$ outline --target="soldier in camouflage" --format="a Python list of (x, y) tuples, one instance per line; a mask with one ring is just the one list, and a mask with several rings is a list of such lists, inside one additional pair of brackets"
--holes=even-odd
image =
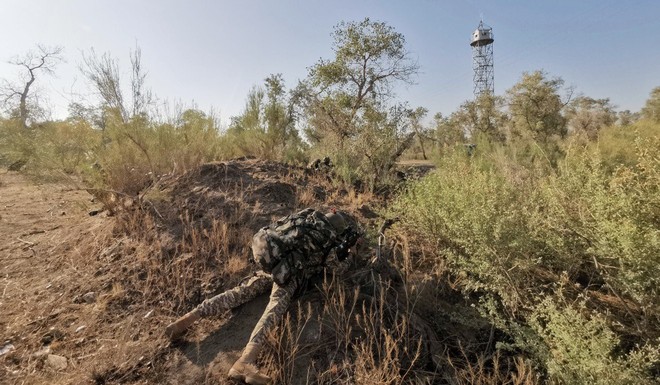
[[(323, 252), (318, 252), (311, 243), (333, 246), (339, 245), (347, 227), (344, 217), (338, 213), (323, 214), (312, 209), (306, 209), (296, 215), (315, 222), (324, 231), (310, 231), (307, 237), (297, 239), (298, 244), (286, 250), (288, 268), (275, 268), (270, 273), (259, 271), (238, 286), (206, 300), (195, 309), (167, 326), (165, 333), (172, 339), (178, 338), (198, 319), (222, 314), (226, 311), (244, 304), (271, 289), (269, 302), (262, 316), (256, 325), (241, 356), (230, 370), (228, 375), (232, 379), (245, 382), (252, 385), (265, 384), (270, 383), (270, 378), (258, 370), (256, 361), (268, 331), (281, 320), (294, 296), (306, 283), (310, 278), (320, 273), (326, 268), (330, 268), (337, 272), (345, 271), (349, 264), (349, 259), (344, 257), (340, 247), (330, 247)], [(273, 249), (278, 247), (278, 243), (271, 241), (270, 228), (264, 228), (254, 235), (252, 246), (253, 256), (262, 263), (274, 253)], [(288, 226), (284, 217), (274, 225)], [(271, 226), (275, 231), (282, 227)]]

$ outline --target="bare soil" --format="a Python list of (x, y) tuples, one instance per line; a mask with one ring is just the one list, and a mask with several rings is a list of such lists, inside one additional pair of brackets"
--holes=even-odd
[[(6, 347), (7, 352), (0, 357), (0, 384), (67, 384), (100, 383), (136, 379), (140, 375), (120, 368), (136, 366), (135, 362), (127, 363), (117, 362), (113, 357), (122, 357), (121, 351), (134, 349), (142, 343), (146, 356), (155, 349), (161, 349), (172, 362), (172, 373), (168, 374), (167, 383), (198, 383), (208, 377), (223, 376), (240, 353), (265, 305), (267, 297), (262, 297), (236, 310), (234, 317), (226, 316), (214, 323), (209, 321), (186, 341), (172, 346), (159, 334), (171, 317), (158, 317), (157, 312), (138, 314), (124, 314), (124, 321), (110, 324), (104, 314), (107, 310), (106, 299), (114, 294), (108, 276), (114, 274), (110, 269), (122, 269), (107, 262), (101, 254), (112, 249), (114, 219), (103, 215), (89, 216), (88, 212), (99, 207), (87, 192), (51, 184), (35, 185), (19, 174), (12, 172), (1, 175), (0, 187), (0, 348)], [(66, 368), (54, 368), (49, 365), (48, 354), (66, 357)], [(134, 346), (125, 346), (127, 334), (133, 334)], [(82, 299), (86, 293), (95, 293), (86, 300)], [(166, 315), (171, 310), (161, 309)], [(215, 330), (205, 336), (207, 330)]]
[[(90, 217), (87, 213), (93, 206), (87, 193), (52, 184), (35, 185), (16, 173), (8, 172), (0, 176), (0, 344), (7, 347), (7, 353), (0, 357), (0, 383), (81, 383), (86, 376), (81, 370), (99, 350), (108, 348), (110, 340), (91, 325), (101, 310), (95, 304), (82, 301), (81, 296), (95, 289), (95, 274), (99, 265), (89, 246), (101, 243), (112, 223), (103, 216)], [(60, 372), (46, 365), (48, 353), (66, 356), (67, 368)], [(107, 338), (104, 343), (99, 338)]]
[(112, 217), (106, 212), (91, 216), (89, 212), (103, 208), (86, 191), (53, 184), (35, 184), (19, 174), (10, 171), (0, 175), (0, 384), (226, 384), (225, 374), (239, 355), (268, 300), (264, 296), (216, 319), (203, 320), (193, 327), (183, 342), (173, 344), (163, 336), (164, 327), (203, 300), (234, 285), (255, 270), (244, 259), (250, 237), (254, 230), (296, 209), (315, 205), (324, 210), (339, 204), (361, 218), (362, 223), (374, 222), (377, 216), (360, 197), (319, 182), (328, 179), (323, 175), (311, 175), (284, 165), (253, 160), (208, 164), (180, 177), (164, 178), (149, 191), (139, 214)]

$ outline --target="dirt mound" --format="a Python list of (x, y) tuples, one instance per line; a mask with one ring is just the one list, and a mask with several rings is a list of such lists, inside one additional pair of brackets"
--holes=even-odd
[(244, 226), (254, 231), (266, 225), (276, 218), (289, 214), (297, 209), (310, 205), (326, 210), (333, 204), (341, 204), (339, 201), (329, 202), (324, 200), (328, 195), (327, 186), (318, 185), (321, 180), (303, 168), (291, 166), (285, 164), (254, 159), (243, 158), (230, 161), (205, 164), (177, 178), (164, 178), (145, 195), (147, 199), (153, 199), (160, 213), (171, 223), (186, 214), (192, 221), (201, 221), (203, 225), (209, 225), (214, 219), (221, 218), (233, 226)]
[[(134, 383), (225, 384), (224, 374), (244, 345), (263, 308), (265, 297), (216, 319), (201, 320), (187, 335), (187, 342), (172, 346), (163, 334), (164, 326), (205, 299), (234, 286), (257, 269), (248, 262), (250, 239), (256, 230), (280, 217), (309, 206), (324, 210), (335, 207), (351, 215), (363, 228), (371, 228), (379, 216), (369, 205), (373, 197), (335, 186), (328, 176), (288, 165), (254, 159), (241, 159), (205, 164), (180, 176), (165, 176), (135, 200), (135, 204), (111, 217), (86, 215), (94, 207), (85, 192), (50, 189), (41, 202), (31, 202), (23, 191), (8, 195), (13, 182), (0, 185), (5, 209), (2, 213), (3, 237), (12, 247), (2, 249), (4, 285), (0, 323), (3, 327), (0, 383), (99, 384)], [(311, 373), (307, 364), (315, 365), (314, 374), (330, 380), (342, 358), (344, 379), (350, 377), (351, 356), (346, 353), (348, 339), (337, 337), (337, 323), (330, 322), (348, 306), (347, 313), (364, 321), (368, 310), (383, 327), (377, 332), (367, 323), (355, 325), (353, 338), (376, 337), (373, 341), (395, 340), (401, 335), (430, 338), (425, 324), (414, 317), (405, 321), (401, 317), (406, 311), (398, 290), (381, 280), (381, 267), (368, 265), (373, 254), (366, 244), (359, 264), (334, 289), (310, 292), (292, 309), (290, 319), (270, 337), (274, 347), (263, 357), (265, 368), (287, 384), (302, 380)], [(376, 365), (392, 366), (373, 362), (362, 365), (364, 370), (375, 370)], [(306, 349), (303, 355), (288, 341), (297, 341)], [(305, 303), (315, 304), (307, 315)], [(295, 332), (311, 336), (294, 339)], [(426, 344), (419, 353), (429, 356)], [(376, 346), (354, 345), (367, 350)], [(359, 292), (359, 296), (350, 301), (344, 301)], [(299, 360), (287, 356), (295, 353)]]

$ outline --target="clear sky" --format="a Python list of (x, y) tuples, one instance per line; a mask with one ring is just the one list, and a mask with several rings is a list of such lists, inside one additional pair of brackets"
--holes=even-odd
[(405, 36), (408, 49), (422, 68), (415, 85), (399, 90), (400, 99), (409, 101), (412, 107), (424, 106), (434, 113), (450, 114), (464, 101), (472, 98), (472, 77), (470, 37), (481, 17), (494, 31), (495, 93), (501, 94), (519, 80), (522, 72), (543, 69), (552, 76), (560, 76), (578, 92), (596, 98), (608, 97), (620, 109), (640, 110), (653, 87), (660, 85), (660, 0), (623, 1), (619, 0), (486, 1), (392, 0), (306, 0), (219, 0), (215, 1), (177, 0), (0, 0), (0, 78), (16, 79), (17, 68), (5, 62), (39, 44), (64, 46), (66, 62), (59, 65), (54, 78), (41, 78), (41, 88), (48, 96), (48, 104), (55, 118), (65, 118), (69, 101), (93, 100), (80, 70), (81, 53), (93, 47), (97, 53), (108, 52), (121, 61), (126, 80), (129, 74), (129, 51), (137, 45), (141, 46), (143, 63), (148, 72), (148, 85), (160, 99), (195, 105), (204, 111), (215, 110), (224, 124), (242, 110), (248, 90), (272, 73), (281, 73), (289, 87), (293, 87), (319, 58), (332, 58), (331, 29), (341, 21), (358, 21), (366, 17), (388, 23)]

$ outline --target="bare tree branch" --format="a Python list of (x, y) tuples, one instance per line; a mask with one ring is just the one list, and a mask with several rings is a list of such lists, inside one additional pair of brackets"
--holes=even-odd
[[(0, 90), (2, 96), (5, 109), (12, 111), (12, 113), (18, 116), (23, 127), (28, 128), (28, 121), (34, 113), (38, 110), (38, 106), (30, 107), (30, 99), (34, 99), (33, 87), (39, 73), (43, 73), (49, 75), (53, 75), (56, 67), (59, 63), (63, 61), (63, 47), (59, 46), (53, 47), (49, 47), (42, 45), (37, 45), (36, 50), (30, 51), (22, 56), (17, 56), (8, 62), (21, 68), (21, 72), (19, 76), (20, 80), (14, 83), (5, 80)], [(15, 104), (17, 100), (17, 107)]]
[(118, 112), (124, 122), (128, 122), (128, 114), (126, 110), (122, 90), (121, 92), (119, 71), (117, 61), (107, 53), (99, 57), (93, 49), (87, 54), (83, 53), (83, 64), (80, 68), (81, 71), (93, 85), (105, 106)]

